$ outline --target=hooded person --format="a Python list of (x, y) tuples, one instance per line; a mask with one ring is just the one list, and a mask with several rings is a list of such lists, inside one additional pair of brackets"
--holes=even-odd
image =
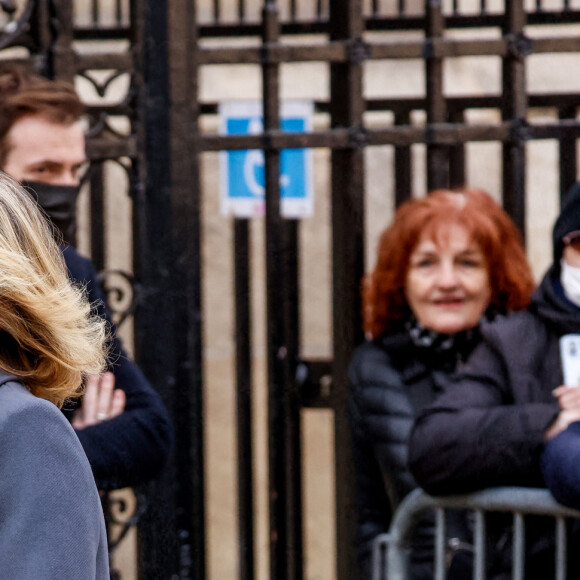
[[(541, 465), (546, 484), (557, 501), (570, 507), (580, 509), (580, 387), (580, 332), (580, 324), (570, 325), (569, 331), (561, 343), (561, 355), (564, 374), (563, 384), (554, 391), (562, 410), (560, 420), (555, 423), (552, 435), (547, 442), (541, 460)], [(560, 300), (568, 310), (573, 309), (580, 314), (580, 183), (576, 183), (570, 191), (554, 228), (553, 244), (554, 250), (553, 284)]]
[[(409, 467), (419, 485), (432, 495), (460, 494), (498, 486), (550, 487), (560, 501), (580, 505), (580, 462), (576, 461), (576, 476), (564, 473), (580, 454), (580, 438), (580, 389), (564, 383), (560, 345), (562, 336), (580, 333), (580, 184), (576, 183), (569, 191), (553, 230), (553, 262), (535, 291), (528, 309), (481, 324), (481, 342), (463, 367), (441, 385), (443, 394), (418, 416), (410, 437)], [(541, 519), (531, 517), (526, 520), (526, 579), (554, 578), (554, 528)], [(580, 556), (571, 549), (568, 555), (568, 578), (578, 578)], [(570, 440), (577, 448), (575, 457)]]

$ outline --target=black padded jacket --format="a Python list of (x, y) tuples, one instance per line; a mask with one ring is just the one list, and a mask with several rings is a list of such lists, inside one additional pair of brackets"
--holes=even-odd
[[(348, 407), (352, 433), (356, 488), (356, 525), (355, 536), (358, 565), (363, 579), (371, 578), (371, 556), (373, 539), (378, 535), (387, 532), (392, 513), (407, 494), (417, 486), (407, 466), (408, 437), (417, 412), (432, 403), (439, 390), (436, 384), (454, 370), (458, 361), (463, 360), (478, 342), (478, 332), (471, 332), (469, 338), (457, 336), (453, 349), (444, 351), (415, 345), (406, 330), (362, 344), (355, 352), (349, 374), (352, 385)], [(433, 551), (433, 520), (428, 516), (417, 526), (412, 551), (413, 578), (423, 577), (420, 570), (426, 566), (430, 569)], [(454, 529), (450, 533), (454, 536), (465, 534)], [(456, 527), (465, 527), (459, 521)]]

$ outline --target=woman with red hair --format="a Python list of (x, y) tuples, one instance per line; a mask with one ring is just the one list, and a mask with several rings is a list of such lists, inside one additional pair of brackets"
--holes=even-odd
[[(399, 208), (392, 224), (381, 235), (376, 267), (363, 281), (364, 327), (368, 340), (356, 350), (350, 367), (351, 391), (349, 411), (352, 428), (355, 466), (357, 507), (356, 532), (357, 556), (363, 579), (370, 578), (372, 542), (376, 536), (387, 531), (392, 514), (402, 500), (416, 485), (407, 467), (408, 439), (416, 414), (434, 401), (438, 393), (438, 380), (452, 373), (467, 357), (479, 341), (479, 320), (527, 307), (534, 284), (517, 228), (507, 214), (482, 190), (465, 188), (460, 190), (437, 190), (422, 198), (408, 201)], [(416, 580), (433, 578), (433, 519), (425, 518), (417, 525), (412, 541), (412, 579)], [(447, 521), (450, 568), (447, 576), (450, 580), (466, 578), (469, 558), (456, 557), (469, 539), (468, 527), (461, 512)]]

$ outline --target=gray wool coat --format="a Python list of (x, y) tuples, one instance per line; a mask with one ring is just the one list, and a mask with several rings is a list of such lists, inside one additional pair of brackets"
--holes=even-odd
[(0, 374), (0, 577), (15, 580), (62, 580), (66, 579), (105, 580), (109, 579), (106, 533), (101, 503), (88, 460), (74, 431), (64, 416), (55, 405), (30, 393), (23, 385), (7, 375)]

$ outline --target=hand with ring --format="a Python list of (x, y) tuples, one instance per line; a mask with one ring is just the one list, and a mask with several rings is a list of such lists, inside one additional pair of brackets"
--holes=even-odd
[(85, 390), (82, 401), (81, 407), (75, 411), (71, 422), (73, 427), (78, 430), (107, 421), (119, 415), (123, 412), (126, 400), (124, 391), (114, 388), (115, 382), (115, 378), (112, 373), (107, 372), (100, 375), (95, 375), (88, 377)]

